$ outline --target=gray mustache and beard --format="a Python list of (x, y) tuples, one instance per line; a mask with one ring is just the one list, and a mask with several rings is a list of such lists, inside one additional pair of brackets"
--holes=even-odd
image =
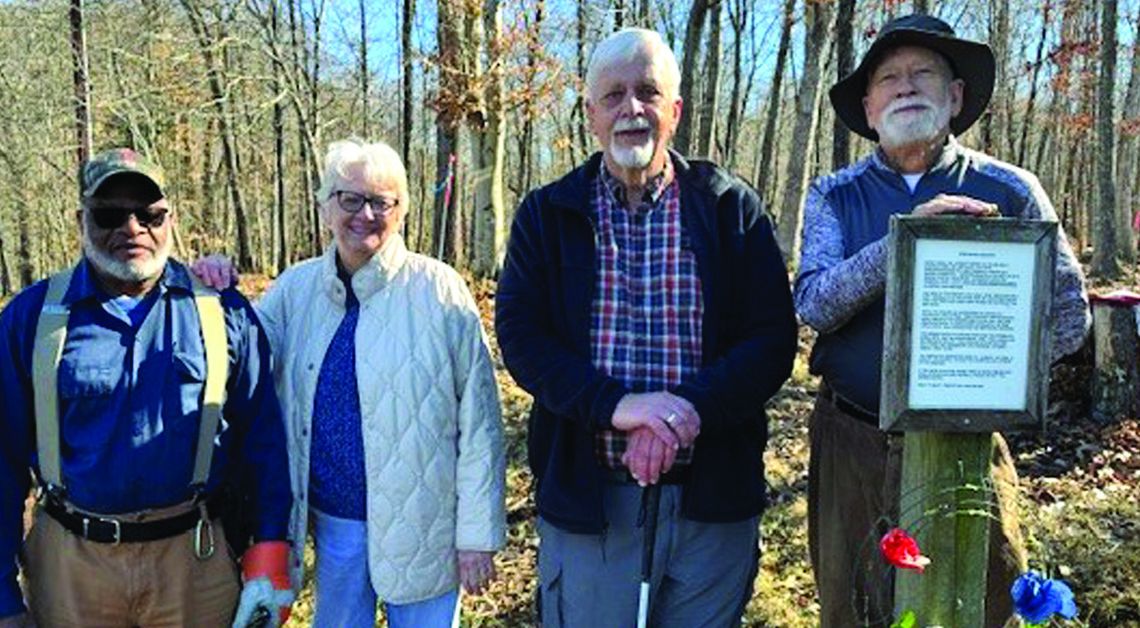
[[(83, 230), (82, 241), (82, 247), (85, 256), (95, 268), (120, 281), (127, 282), (139, 282), (151, 280), (161, 275), (172, 250), (173, 238), (168, 236), (153, 253), (149, 259), (123, 261), (116, 258), (109, 252), (102, 249), (90, 237), (91, 224), (87, 224)], [(90, 221), (91, 217), (85, 217), (84, 221)]]
[[(940, 103), (922, 96), (913, 96), (892, 103), (881, 115), (878, 129), (879, 141), (884, 148), (896, 148), (935, 139), (948, 127), (951, 116), (951, 105), (947, 97)], [(915, 105), (925, 105), (923, 110), (898, 114), (898, 110)]]
[[(623, 168), (642, 169), (648, 166), (653, 157), (656, 141), (651, 126), (645, 116), (640, 116), (618, 120), (611, 131), (610, 153), (615, 162)], [(618, 143), (618, 132), (648, 130), (649, 136), (645, 143), (635, 146), (625, 146)]]

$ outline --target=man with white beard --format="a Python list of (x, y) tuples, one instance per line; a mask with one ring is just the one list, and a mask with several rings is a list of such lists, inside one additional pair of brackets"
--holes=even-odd
[[(809, 543), (824, 628), (890, 625), (900, 609), (893, 608), (893, 582), (885, 562), (878, 555), (877, 542), (898, 515), (901, 441), (878, 430), (888, 224), (891, 214), (926, 216), (959, 214), (1057, 220), (1053, 207), (1035, 175), (962, 146), (955, 138), (982, 115), (993, 89), (994, 57), (987, 45), (958, 38), (947, 24), (927, 15), (910, 15), (886, 24), (856, 70), (832, 87), (829, 95), (837, 115), (853, 132), (878, 143), (877, 150), (857, 163), (813, 182), (805, 199), (802, 256), (795, 285), (795, 303), (800, 319), (820, 333), (811, 356), (811, 371), (823, 378), (810, 422)], [(1010, 584), (1025, 568), (1026, 559), (1015, 514), (1016, 474), (1005, 440), (995, 434), (993, 468), (995, 515), (992, 531), (985, 626), (1002, 626), (1011, 614)], [(1082, 273), (1062, 231), (1057, 242), (1053, 311), (1054, 318), (1052, 356), (1056, 359), (1081, 347), (1090, 322)]]
[(739, 624), (758, 565), (758, 517), (766, 503), (762, 455), (767, 435), (763, 405), (789, 375), (796, 346), (796, 328), (785, 267), (756, 192), (712, 163), (687, 159), (667, 148), (682, 112), (677, 61), (656, 32), (627, 28), (603, 40), (593, 53), (586, 78), (586, 104), (590, 127), (603, 151), (563, 178), (530, 193), (517, 211), (496, 298), (496, 326), (505, 364), (518, 383), (534, 396), (528, 435), (529, 463), (534, 476), (538, 514), (541, 617), (544, 627), (633, 626), (638, 604), (645, 485), (661, 485), (650, 593), (650, 626), (726, 626)]
[[(269, 625), (285, 620), (290, 603), (287, 531), (292, 505), (284, 427), (269, 367), (268, 343), (247, 300), (232, 289), (218, 293), (193, 283), (185, 267), (170, 258), (174, 219), (160, 168), (128, 148), (98, 153), (81, 171), (81, 207), (77, 213), (84, 255), (78, 264), (20, 292), (0, 314), (0, 400), (0, 609), (0, 626), (219, 626), (234, 623), (245, 627), (260, 606)], [(39, 497), (32, 526), (25, 540), (22, 514), (33, 474)], [(250, 546), (242, 558), (243, 588), (227, 539)], [(23, 595), (16, 579), (21, 567), (25, 578)]]

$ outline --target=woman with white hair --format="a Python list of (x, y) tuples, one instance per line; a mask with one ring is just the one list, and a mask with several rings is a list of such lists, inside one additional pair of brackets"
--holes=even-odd
[[(334, 243), (322, 256), (292, 266), (278, 278), (256, 307), (274, 349), (275, 375), (289, 436), (294, 507), (292, 523), (294, 585), (299, 587), (307, 522), (312, 521), (316, 553), (316, 626), (374, 626), (378, 598), (384, 601), (390, 627), (429, 627), (457, 625), (459, 584), (477, 595), (494, 576), (493, 555), (505, 543), (505, 464), (499, 401), (491, 362), (476, 305), (462, 278), (446, 264), (408, 251), (399, 231), (409, 203), (406, 172), (397, 154), (387, 144), (346, 140), (330, 145), (317, 198), (323, 223), (331, 230)], [(199, 274), (215, 280), (229, 274), (214, 261), (198, 264)]]

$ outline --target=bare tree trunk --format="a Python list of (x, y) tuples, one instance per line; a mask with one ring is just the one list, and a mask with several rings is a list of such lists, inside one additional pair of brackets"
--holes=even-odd
[[(320, 0), (314, 12), (313, 25), (313, 40), (311, 58), (311, 69), (308, 74), (309, 79), (308, 134), (310, 141), (312, 161), (314, 165), (312, 187), (314, 191), (319, 188), (320, 172), (318, 151), (321, 151), (319, 92), (321, 65), (320, 46), (324, 7), (324, 0)], [(321, 253), (323, 248), (322, 239), (323, 230), (317, 203), (311, 203), (311, 254), (315, 256)]]
[(531, 187), (533, 164), (533, 155), (531, 148), (534, 141), (534, 124), (537, 113), (535, 105), (536, 100), (535, 83), (537, 77), (539, 58), (542, 51), (541, 33), (545, 15), (545, 0), (537, 0), (534, 7), (533, 22), (527, 25), (527, 65), (524, 77), (526, 94), (522, 107), (521, 120), (522, 130), (518, 140), (519, 169), (516, 185), (517, 195), (525, 194)]
[[(1046, 158), (1046, 148), (1063, 144), (1064, 140), (1063, 129), (1056, 128), (1052, 125), (1043, 125), (1042, 132), (1037, 144), (1033, 164), (1034, 169), (1042, 169)], [(1049, 106), (1044, 119), (1051, 120), (1057, 120), (1061, 112), (1061, 103), (1067, 96), (1062, 94), (1060, 90), (1054, 89), (1051, 93)], [(1064, 151), (1053, 154), (1059, 159), (1064, 157)]]
[[(439, 185), (435, 207), (435, 217), (433, 227), (433, 251), (441, 260), (456, 266), (462, 253), (462, 223), (460, 213), (460, 205), (457, 200), (461, 190), (457, 177), (460, 134), (460, 124), (459, 113), (455, 107), (440, 107), (437, 123), (436, 158)], [(462, 71), (460, 58), (463, 50), (462, 29), (460, 24), (462, 5), (445, 0), (439, 0), (437, 4), (438, 23), (437, 27), (440, 91), (445, 94), (462, 94), (464, 87), (460, 79)]]
[[(1045, 119), (1055, 123), (1042, 125), (1044, 130), (1041, 140), (1037, 147), (1034, 163), (1036, 168), (1045, 161), (1046, 155), (1045, 148), (1049, 146), (1055, 164), (1053, 176), (1048, 179), (1059, 180), (1063, 186), (1068, 179), (1068, 164), (1072, 160), (1074, 151), (1070, 150), (1069, 139), (1072, 134), (1066, 125), (1057, 123), (1062, 122), (1067, 107), (1070, 101), (1079, 102), (1079, 95), (1073, 95), (1072, 78), (1076, 73), (1072, 70), (1073, 59), (1068, 54), (1056, 56), (1057, 68), (1050, 91), (1050, 104)], [(1080, 29), (1077, 24), (1078, 14), (1075, 2), (1063, 2), (1061, 8), (1061, 37), (1059, 49), (1064, 50), (1076, 42)], [(1073, 230), (1084, 229), (1074, 221)]]
[[(577, 142), (573, 145), (577, 148), (574, 152), (573, 162), (579, 162), (591, 153), (591, 145), (586, 133), (585, 94), (580, 90), (576, 97), (572, 118)], [(587, 68), (586, 50), (587, 24), (587, 2), (578, 2), (577, 6), (576, 33), (576, 54), (577, 78), (584, 81)], [(583, 88), (588, 90), (588, 85)]]
[(298, 242), (304, 243), (297, 248), (312, 256), (314, 247), (313, 233), (319, 226), (307, 226), (316, 216), (315, 190), (319, 175), (317, 167), (316, 147), (308, 114), (310, 109), (302, 103), (302, 97), (307, 91), (307, 65), (301, 48), (304, 44), (299, 38), (298, 33), (303, 31), (303, 16), (299, 15), (297, 0), (289, 0), (289, 9), (293, 78), (293, 109), (298, 121), (297, 130), (298, 150), (302, 163), (313, 164), (307, 176), (302, 176), (302, 207), (298, 228), (300, 237)]
[(3, 234), (4, 230), (0, 224), (0, 295), (5, 295), (12, 294), (14, 291), (8, 258), (5, 250)]
[(503, 174), (506, 155), (505, 146), (505, 113), (502, 99), (504, 88), (503, 66), (506, 52), (503, 41), (501, 8), (498, 0), (485, 0), (482, 15), (472, 14), (474, 25), (471, 32), (482, 30), (486, 40), (487, 57), (489, 66), (485, 73), (480, 67), (482, 37), (473, 36), (469, 49), (475, 69), (476, 85), (484, 85), (481, 111), (467, 117), (474, 125), (472, 140), (475, 185), (474, 196), (475, 249), (473, 270), (481, 277), (492, 277), (497, 274), (506, 243), (505, 204), (503, 189)]
[(724, 0), (711, 0), (709, 8), (709, 40), (705, 68), (706, 84), (703, 94), (698, 141), (697, 154), (713, 160), (715, 156), (715, 121), (717, 117), (722, 50), (721, 39), (721, 12)]
[[(699, 51), (710, 0), (694, 0), (691, 8), (687, 25), (683, 50), (682, 73), (680, 89), (680, 97), (683, 103), (693, 103), (694, 73), (701, 71), (695, 61), (699, 55)], [(689, 154), (691, 148), (691, 140), (693, 119), (697, 111), (697, 107), (692, 107), (692, 111), (681, 116), (673, 143), (676, 150), (682, 154)], [(715, 2), (720, 0), (711, 0)]]
[(1010, 112), (1010, 94), (1008, 72), (1010, 25), (1008, 0), (989, 0), (990, 24), (989, 42), (995, 56), (995, 85), (991, 102), (981, 120), (982, 142), (982, 150), (1008, 159), (1013, 152), (1009, 144), (1008, 124)]
[(730, 105), (725, 132), (725, 160), (730, 170), (735, 170), (738, 156), (737, 149), (743, 104), (742, 92), (743, 48), (744, 32), (749, 23), (749, 17), (751, 6), (751, 0), (734, 0), (729, 7), (729, 19), (733, 32), (733, 78)]
[(1120, 274), (1119, 253), (1120, 245), (1116, 236), (1116, 224), (1114, 120), (1114, 105), (1115, 77), (1117, 46), (1116, 24), (1117, 20), (1117, 0), (1102, 0), (1100, 64), (1097, 104), (1097, 176), (1099, 197), (1093, 226), (1094, 248), (1091, 273), (1102, 279), (1109, 280), (1116, 279)]
[[(274, 190), (275, 268), (278, 273), (284, 270), (289, 265), (289, 241), (287, 229), (286, 200), (286, 183), (284, 113), (282, 76), (284, 72), (283, 61), (279, 55), (273, 54), (273, 79), (274, 95), (272, 117), (272, 122), (274, 141), (274, 174), (275, 186)], [(275, 42), (280, 42), (279, 19), (279, 0), (270, 0), (271, 36)]]
[[(31, 231), (33, 215), (31, 211), (17, 211), (18, 243), (17, 253), (20, 288), (30, 286), (35, 279), (34, 266), (33, 239)], [(12, 167), (10, 156), (8, 155), (7, 164), (13, 176), (14, 189), (19, 190), (18, 201), (21, 207), (27, 208), (33, 206), (29, 202), (25, 179), (23, 171)]]
[(1121, 249), (1124, 261), (1131, 264), (1136, 262), (1136, 235), (1132, 228), (1132, 220), (1137, 210), (1136, 196), (1137, 192), (1137, 162), (1140, 152), (1138, 137), (1140, 130), (1140, 42), (1134, 41), (1131, 56), (1130, 72), (1119, 129), (1119, 142), (1116, 169), (1117, 181), (1120, 190), (1119, 207), (1116, 230), (1119, 237), (1125, 239)]
[[(1043, 64), (1045, 43), (1048, 33), (1048, 27), (1050, 19), (1051, 4), (1049, 0), (1044, 0), (1042, 8), (1041, 28), (1030, 80), (1030, 90), (1027, 101), (1017, 154), (1017, 164), (1023, 167), (1027, 167), (1026, 161), (1028, 149), (1029, 128), (1033, 125), (1034, 109), (1037, 94), (1039, 73)], [(1034, 168), (1040, 168), (1040, 164), (1034, 164)]]
[[(321, 176), (321, 131), (319, 95), (320, 77), (320, 41), (326, 0), (314, 0), (311, 30), (305, 25), (305, 18), (297, 0), (287, 0), (289, 4), (290, 52), (292, 63), (285, 77), (289, 82), (289, 93), (293, 111), (297, 118), (297, 135), (300, 159), (306, 174), (302, 179), (304, 207), (298, 226), (301, 240), (308, 243), (308, 255), (312, 256), (321, 254), (323, 231), (315, 195)], [(306, 40), (310, 33), (313, 39), (311, 49)], [(285, 54), (278, 53), (283, 59)]]
[[(420, 200), (416, 206), (422, 209), (418, 212), (418, 243), (417, 250), (436, 255), (435, 250), (431, 246), (434, 241), (435, 236), (434, 232), (429, 232), (429, 225), (434, 225), (437, 188), (434, 178), (434, 172), (427, 167), (429, 146), (431, 146), (433, 130), (439, 128), (438, 124), (427, 124), (426, 119), (424, 124), (419, 125), (419, 133), (420, 139), (415, 148), (416, 163), (422, 164), (417, 170), (419, 176), (418, 195)], [(430, 77), (428, 72), (420, 72), (421, 93), (429, 93), (429, 85)]]
[(652, 0), (639, 0), (638, 5), (638, 25), (642, 27), (652, 29), (652, 15), (651, 10), (652, 4)]
[[(838, 79), (844, 79), (854, 68), (853, 24), (854, 20), (855, 0), (839, 0), (836, 21), (836, 74)], [(847, 165), (851, 159), (851, 133), (837, 115), (833, 122), (832, 167), (837, 170)]]
[(625, 2), (622, 0), (614, 0), (613, 6), (614, 20), (614, 31), (621, 30), (625, 25), (627, 20)]
[(401, 37), (402, 87), (401, 142), (401, 156), (406, 168), (411, 172), (411, 165), (410, 161), (412, 138), (414, 133), (413, 84), (413, 56), (412, 41), (415, 12), (415, 0), (403, 0), (402, 6)]
[(239, 161), (233, 125), (226, 86), (226, 81), (219, 61), (215, 58), (214, 49), (219, 43), (219, 39), (213, 37), (197, 5), (191, 0), (180, 0), (188, 15), (191, 27), (196, 37), (207, 73), (207, 81), (213, 100), (222, 143), (223, 155), (223, 164), (226, 170), (227, 185), (236, 223), (238, 240), (237, 266), (244, 271), (254, 270), (251, 241), (248, 226), (248, 220), (241, 187), (239, 183)]
[(369, 97), (370, 87), (369, 83), (370, 77), (368, 62), (367, 9), (367, 0), (359, 0), (360, 24), (360, 64), (359, 68), (361, 85), (361, 133), (364, 138), (370, 138), (370, 112)]
[(71, 33), (71, 48), (73, 64), (73, 76), (76, 135), (77, 147), (77, 169), (90, 157), (92, 150), (92, 136), (90, 110), (91, 106), (88, 73), (88, 61), (84, 20), (84, 0), (71, 0), (69, 14)]
[[(415, 189), (422, 190), (422, 186), (416, 185), (412, 174), (420, 172), (418, 161), (414, 169), (411, 160), (411, 147), (414, 130), (413, 87), (412, 42), (415, 0), (403, 0), (401, 15), (401, 77), (400, 144), (401, 158), (407, 172), (410, 186), (415, 185)], [(405, 215), (405, 221), (402, 227), (405, 239), (413, 249), (417, 249), (416, 242), (421, 233), (414, 238), (411, 233), (412, 215)], [(421, 217), (425, 213), (424, 206), (417, 202), (414, 206), (414, 212)], [(418, 223), (422, 225), (422, 220)]]
[(755, 174), (753, 178), (754, 184), (766, 201), (770, 202), (774, 195), (774, 190), (769, 191), (770, 168), (775, 144), (776, 127), (778, 120), (784, 70), (790, 46), (791, 32), (794, 21), (794, 12), (795, 0), (785, 0), (783, 15), (783, 24), (771, 89), (769, 94), (763, 140), (761, 144)]
[[(315, 140), (308, 95), (311, 89), (305, 21), (304, 14), (298, 0), (289, 0), (290, 35), (292, 63), (293, 109), (298, 121), (297, 134), (299, 152), (304, 163), (317, 163), (318, 142)], [(318, 166), (306, 177), (302, 179), (303, 204), (298, 227), (301, 236), (297, 241), (305, 244), (298, 246), (298, 258), (317, 255), (320, 229), (317, 209), (316, 194), (320, 175)]]
[(805, 20), (808, 30), (805, 41), (804, 69), (797, 97), (793, 147), (788, 166), (788, 175), (779, 217), (778, 239), (785, 259), (791, 262), (798, 259), (802, 224), (802, 204), (810, 173), (809, 157), (816, 140), (819, 100), (821, 94), (822, 70), (833, 22), (833, 11), (829, 2), (807, 3), (805, 11)]

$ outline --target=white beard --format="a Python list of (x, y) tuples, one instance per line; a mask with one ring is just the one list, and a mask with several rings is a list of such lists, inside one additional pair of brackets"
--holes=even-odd
[[(925, 98), (917, 97), (897, 102), (882, 113), (877, 131), (879, 136), (879, 143), (885, 148), (896, 148), (932, 140), (938, 137), (948, 126), (951, 118), (950, 103), (948, 97), (941, 104)], [(896, 110), (919, 103), (929, 106), (921, 112), (907, 114), (901, 119), (893, 114)]]
[[(640, 116), (635, 118), (620, 120), (615, 124), (611, 132), (610, 149), (610, 154), (616, 164), (624, 168), (641, 170), (648, 167), (653, 157), (655, 151), (656, 139), (653, 135), (651, 127), (645, 118)], [(617, 133), (631, 130), (649, 130), (650, 136), (644, 144), (633, 146), (625, 146), (618, 143)]]
[(173, 238), (167, 237), (164, 244), (158, 249), (150, 259), (135, 261), (123, 261), (116, 258), (96, 246), (85, 230), (83, 237), (83, 251), (85, 256), (95, 268), (120, 281), (132, 283), (147, 281), (156, 278), (162, 274), (172, 249)]
[(611, 144), (610, 151), (615, 163), (624, 168), (633, 169), (643, 169), (649, 166), (653, 156), (655, 147), (652, 138), (647, 143), (637, 146), (629, 147)]

